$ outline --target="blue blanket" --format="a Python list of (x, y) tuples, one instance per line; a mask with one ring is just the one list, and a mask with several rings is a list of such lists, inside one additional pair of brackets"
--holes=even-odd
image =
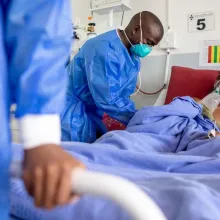
[[(219, 157), (220, 147), (220, 138), (207, 139), (207, 135), (208, 131), (214, 128), (219, 129), (208, 119), (201, 117), (202, 107), (196, 103), (189, 97), (176, 98), (170, 105), (159, 107), (146, 107), (136, 113), (125, 131), (116, 131), (108, 133), (102, 137), (93, 144), (73, 143), (63, 143), (63, 147), (71, 154), (85, 163), (89, 169), (121, 176), (132, 181), (152, 197), (163, 211), (169, 220), (199, 220), (203, 219), (208, 220), (220, 220), (220, 161)], [(16, 180), (11, 180), (11, 214), (25, 220), (76, 220), (131, 220), (126, 212), (112, 202), (100, 198), (96, 198), (86, 195), (76, 204), (58, 208), (52, 211), (46, 211), (34, 208), (32, 200), (25, 191), (22, 181)], [(14, 144), (14, 160), (21, 160), (23, 153), (20, 146)]]

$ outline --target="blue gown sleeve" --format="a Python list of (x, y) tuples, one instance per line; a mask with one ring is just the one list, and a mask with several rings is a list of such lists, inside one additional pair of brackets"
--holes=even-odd
[(67, 79), (67, 74), (65, 68), (70, 53), (71, 39), (71, 27), (70, 8), (69, 1), (63, 0), (39, 0), (35, 1), (19, 0), (11, 0), (9, 3), (6, 18), (6, 43), (8, 56), (9, 70), (9, 82), (11, 89), (11, 101), (17, 104), (16, 116), (19, 118), (29, 114), (59, 114), (64, 106)]
[[(122, 69), (120, 65), (120, 60), (115, 53), (109, 47), (107, 53), (105, 49), (102, 49), (97, 52), (88, 64), (86, 68), (87, 75), (89, 88), (97, 106), (101, 111), (106, 113), (112, 117), (126, 124), (133, 116), (136, 111), (134, 103), (129, 96), (131, 95), (125, 87), (126, 82), (126, 78), (129, 77), (129, 73), (122, 73)], [(105, 48), (103, 47), (100, 44), (100, 48)]]

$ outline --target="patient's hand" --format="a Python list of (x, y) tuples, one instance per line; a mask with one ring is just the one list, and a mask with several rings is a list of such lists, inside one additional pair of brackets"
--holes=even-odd
[(38, 147), (25, 151), (24, 164), (24, 181), (26, 188), (30, 195), (34, 197), (35, 204), (39, 207), (51, 209), (58, 205), (62, 205), (66, 204), (71, 201), (74, 197), (71, 191), (71, 174), (73, 168), (85, 168), (80, 162), (76, 160), (70, 155), (65, 152), (60, 146), (54, 145), (43, 145)]

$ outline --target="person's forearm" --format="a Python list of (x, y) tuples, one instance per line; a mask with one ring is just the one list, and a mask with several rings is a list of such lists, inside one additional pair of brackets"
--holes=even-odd
[(62, 110), (64, 105), (67, 81), (67, 74), (65, 70), (66, 62), (69, 54), (71, 43), (71, 31), (72, 29), (70, 13), (69, 1), (54, 0), (52, 1), (43, 0), (37, 1), (28, 1), (28, 4), (24, 4), (20, 7), (20, 1), (11, 0), (9, 9), (7, 13), (5, 41), (8, 52), (10, 54), (9, 59), (10, 66), (9, 69), (11, 96), (12, 101), (16, 104), (16, 117), (19, 123), (21, 140), (25, 148), (28, 149), (44, 144), (60, 144), (60, 124), (59, 115)]

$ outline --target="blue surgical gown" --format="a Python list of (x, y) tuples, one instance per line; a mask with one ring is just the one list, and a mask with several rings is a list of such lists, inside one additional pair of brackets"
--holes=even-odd
[(96, 138), (96, 132), (105, 132), (102, 122), (102, 118), (104, 113), (121, 122), (126, 124), (135, 112), (135, 107), (134, 102), (130, 99), (130, 95), (134, 92), (137, 80), (137, 76), (140, 70), (140, 59), (130, 54), (120, 39), (116, 30), (108, 32), (87, 41), (83, 46), (72, 62), (68, 65), (69, 77), (69, 84), (67, 94), (66, 106), (61, 116), (62, 134), (62, 141), (94, 142)]
[(10, 105), (15, 102), (17, 106), (16, 115), (18, 118), (29, 114), (47, 114), (60, 113), (64, 105), (67, 82), (65, 70), (65, 65), (69, 54), (71, 42), (71, 21), (68, 1), (58, 0), (39, 0), (35, 1), (19, 0), (0, 0), (0, 220), (8, 219), (9, 191), (9, 181), (8, 170), (10, 163), (11, 154), (9, 125)]

